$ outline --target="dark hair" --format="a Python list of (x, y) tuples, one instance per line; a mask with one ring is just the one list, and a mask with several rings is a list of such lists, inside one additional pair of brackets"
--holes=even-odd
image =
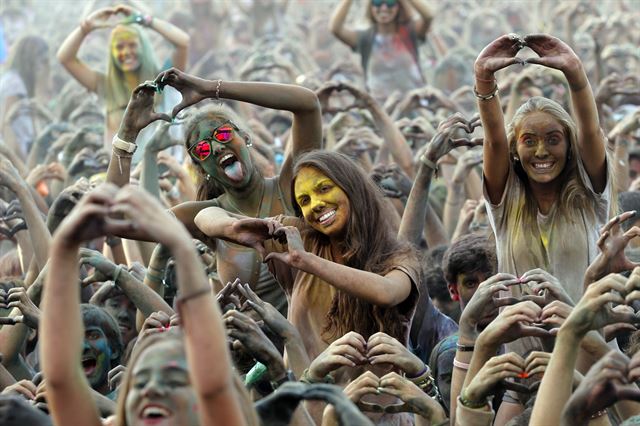
[(37, 61), (48, 61), (49, 47), (47, 42), (44, 38), (33, 35), (28, 35), (20, 38), (12, 48), (12, 55), (8, 61), (7, 68), (16, 71), (22, 80), (26, 88), (29, 98), (34, 97), (35, 93), (36, 82), (39, 77), (40, 68), (36, 65)]
[[(416, 257), (416, 253), (408, 243), (402, 243), (397, 240), (392, 224), (384, 213), (383, 196), (380, 190), (365, 174), (359, 166), (344, 154), (330, 151), (311, 151), (299, 158), (294, 167), (294, 178), (291, 183), (291, 199), (296, 201), (294, 188), (296, 178), (301, 169), (307, 167), (315, 168), (329, 178), (345, 192), (352, 207), (343, 244), (345, 265), (354, 268), (382, 275), (392, 270), (399, 257)], [(327, 324), (324, 331), (327, 337), (339, 337), (352, 330), (356, 331), (366, 338), (380, 330), (404, 342), (402, 323), (399, 319), (397, 309), (375, 306), (359, 298), (337, 291), (332, 302), (332, 306), (326, 316)], [(327, 236), (309, 227), (305, 232), (313, 233), (322, 244), (330, 244)], [(297, 216), (302, 217), (302, 211), (294, 201), (294, 210)]]
[(445, 253), (442, 264), (445, 277), (448, 283), (456, 283), (459, 275), (480, 272), (491, 275), (495, 274), (497, 267), (495, 248), (486, 236), (474, 234), (467, 234), (454, 241)]
[(621, 225), (624, 231), (627, 231), (633, 226), (634, 222), (640, 218), (640, 192), (634, 191), (629, 191), (625, 192), (621, 192), (618, 196), (619, 207), (622, 212), (630, 211), (634, 210), (636, 213), (627, 220), (621, 223)]
[(431, 299), (438, 300), (445, 302), (451, 302), (451, 297), (447, 287), (447, 282), (441, 267), (437, 266), (438, 267), (429, 268), (424, 271), (423, 282), (427, 289)]
[(111, 369), (119, 365), (121, 355), (122, 356), (124, 347), (119, 327), (115, 319), (102, 308), (89, 304), (81, 304), (81, 310), (83, 323), (85, 328), (91, 326), (100, 327), (103, 331), (109, 343), (110, 347), (113, 352), (119, 354), (116, 358), (111, 360)]

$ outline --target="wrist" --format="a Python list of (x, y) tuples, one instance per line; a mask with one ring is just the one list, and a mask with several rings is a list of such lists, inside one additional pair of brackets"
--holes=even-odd
[(287, 376), (287, 372), (281, 359), (278, 359), (274, 356), (270, 356), (269, 362), (264, 365), (268, 365), (268, 374), (271, 382), (278, 382)]
[(127, 127), (121, 127), (118, 131), (117, 136), (124, 141), (131, 143), (135, 143), (138, 135), (139, 134), (139, 130), (132, 129)]
[(501, 343), (494, 340), (491, 336), (481, 333), (476, 340), (474, 353), (476, 353), (480, 356), (485, 356), (490, 357), (496, 354)]

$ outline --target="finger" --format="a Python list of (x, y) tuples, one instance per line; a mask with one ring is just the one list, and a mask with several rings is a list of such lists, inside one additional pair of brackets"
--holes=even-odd
[(151, 114), (150, 115), (150, 121), (146, 124), (150, 124), (150, 123), (158, 120), (162, 120), (170, 123), (173, 121), (171, 116), (167, 114), (161, 113), (153, 113)]

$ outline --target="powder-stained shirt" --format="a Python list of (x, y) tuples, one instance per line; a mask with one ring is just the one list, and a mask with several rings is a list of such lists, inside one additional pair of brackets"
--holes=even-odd
[[(337, 290), (331, 285), (314, 275), (294, 269), (276, 260), (271, 260), (269, 264), (269, 268), (285, 291), (288, 299), (288, 319), (299, 331), (305, 347), (311, 360), (315, 358), (332, 342), (323, 340), (323, 334), (326, 324), (326, 318)], [(405, 301), (390, 309), (397, 309), (404, 327), (404, 338), (403, 345), (407, 343), (412, 317), (415, 311), (418, 296), (419, 264), (416, 260), (399, 258), (396, 265), (392, 268), (404, 272), (412, 281), (412, 291)], [(285, 226), (294, 226), (300, 230), (305, 250), (327, 260), (334, 261), (330, 245), (319, 238), (317, 233), (300, 218), (281, 216), (274, 217), (279, 222)], [(274, 240), (267, 240), (264, 245), (267, 253), (272, 252), (287, 252), (286, 246)]]

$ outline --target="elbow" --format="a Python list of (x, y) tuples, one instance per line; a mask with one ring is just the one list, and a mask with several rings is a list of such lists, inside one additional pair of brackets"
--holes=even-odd
[(319, 100), (315, 92), (307, 88), (300, 87), (300, 99), (302, 100), (301, 104), (302, 104), (298, 111), (306, 113), (314, 113), (320, 114), (321, 108)]

